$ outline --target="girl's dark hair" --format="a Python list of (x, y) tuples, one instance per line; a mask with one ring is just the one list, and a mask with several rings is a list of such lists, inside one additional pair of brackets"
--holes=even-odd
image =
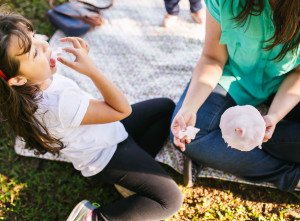
[[(275, 27), (275, 31), (273, 36), (266, 41), (270, 43), (265, 49), (270, 50), (280, 44), (283, 44), (283, 47), (280, 53), (273, 59), (278, 61), (282, 60), (289, 51), (293, 52), (297, 50), (300, 43), (300, 29), (299, 25), (300, 7), (300, 0), (273, 0), (271, 4), (273, 11), (273, 23)], [(242, 10), (235, 18), (238, 24), (245, 24), (246, 21), (249, 15), (259, 15), (264, 9), (265, 5), (263, 0), (243, 0), (244, 4)]]
[[(25, 140), (27, 149), (35, 150), (35, 154), (43, 154), (47, 152), (58, 154), (60, 149), (64, 147), (63, 143), (58, 139), (52, 137), (43, 123), (38, 120), (34, 114), (38, 108), (37, 103), (39, 101), (41, 93), (38, 86), (27, 83), (22, 86), (9, 86), (6, 80), (0, 77), (0, 119), (3, 121), (7, 121), (14, 131), (15, 135), (19, 136)], [(28, 31), (33, 31), (32, 23), (20, 15), (0, 12), (0, 70), (9, 78), (16, 77), (19, 73), (20, 63), (16, 57), (9, 56), (8, 52), (8, 48), (10, 44), (11, 36), (16, 35), (19, 40), (18, 42), (22, 50), (20, 55), (24, 54), (30, 51), (31, 45), (31, 40), (28, 35)]]

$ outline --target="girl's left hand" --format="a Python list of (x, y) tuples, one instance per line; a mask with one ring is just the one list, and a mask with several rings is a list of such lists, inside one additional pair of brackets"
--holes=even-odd
[(77, 71), (78, 72), (83, 74), (89, 76), (91, 72), (96, 69), (95, 65), (91, 59), (88, 55), (89, 50), (89, 46), (83, 39), (76, 37), (66, 37), (61, 39), (61, 42), (68, 42), (72, 43), (73, 47), (69, 47), (63, 48), (63, 50), (74, 55), (76, 57), (74, 61), (67, 61), (69, 60), (62, 58), (64, 57), (58, 57), (57, 61), (59, 61), (63, 64)]
[(276, 127), (277, 123), (276, 118), (271, 115), (266, 115), (263, 117), (266, 124), (266, 128), (265, 135), (263, 141), (263, 142), (267, 142), (272, 136)]

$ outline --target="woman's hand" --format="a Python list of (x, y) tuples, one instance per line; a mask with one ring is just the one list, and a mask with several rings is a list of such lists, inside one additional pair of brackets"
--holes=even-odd
[(75, 60), (73, 61), (69, 61), (59, 56), (57, 60), (61, 62), (63, 64), (83, 74), (89, 76), (90, 72), (96, 69), (95, 65), (91, 59), (88, 55), (89, 50), (89, 46), (83, 39), (76, 37), (66, 37), (61, 39), (61, 42), (68, 42), (72, 43), (73, 47), (74, 48), (70, 47), (63, 48), (63, 50), (74, 55), (75, 56)]
[(180, 109), (174, 118), (171, 125), (171, 130), (174, 136), (174, 140), (173, 140), (175, 145), (180, 148), (181, 151), (185, 151), (185, 144), (187, 144), (191, 142), (191, 140), (186, 137), (186, 136), (181, 139), (179, 137), (179, 132), (181, 131), (185, 131), (188, 126), (195, 126), (196, 120), (196, 113), (194, 113), (188, 110), (182, 109)]
[(275, 129), (278, 122), (276, 118), (274, 116), (270, 115), (266, 115), (263, 117), (266, 124), (266, 128), (265, 135), (263, 141), (263, 142), (267, 142), (271, 138), (273, 134)]

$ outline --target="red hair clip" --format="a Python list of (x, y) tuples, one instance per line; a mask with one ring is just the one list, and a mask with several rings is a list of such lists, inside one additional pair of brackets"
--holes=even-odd
[(2, 77), (6, 82), (8, 79), (6, 75), (5, 75), (1, 69), (0, 70), (0, 77)]

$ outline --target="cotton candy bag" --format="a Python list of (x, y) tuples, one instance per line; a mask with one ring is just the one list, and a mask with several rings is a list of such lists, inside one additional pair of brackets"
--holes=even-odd
[(222, 134), (222, 136), (226, 143), (231, 147), (237, 149), (241, 151), (249, 151), (257, 147), (261, 147), (265, 133), (266, 126), (263, 118), (259, 111), (254, 107), (250, 105), (246, 105), (242, 106), (236, 106), (229, 108), (225, 111), (221, 117), (220, 122), (220, 127)]
[(185, 129), (187, 130), (181, 130), (178, 135), (179, 137), (179, 139), (181, 139), (185, 137), (186, 136), (187, 138), (192, 140), (195, 139), (196, 135), (196, 134), (201, 130), (192, 126), (189, 126)]

